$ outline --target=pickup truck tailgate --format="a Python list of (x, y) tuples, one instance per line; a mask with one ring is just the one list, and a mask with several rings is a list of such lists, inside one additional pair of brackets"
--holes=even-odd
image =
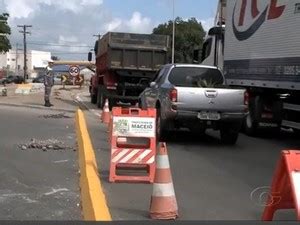
[(196, 111), (205, 111), (205, 110), (209, 111), (232, 112), (239, 112), (244, 111), (245, 107), (244, 102), (244, 96), (245, 90), (241, 89), (212, 88), (206, 88), (176, 87), (177, 91), (177, 110)]

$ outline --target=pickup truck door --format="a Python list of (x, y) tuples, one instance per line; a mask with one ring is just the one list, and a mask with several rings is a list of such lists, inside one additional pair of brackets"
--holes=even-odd
[(157, 77), (154, 81), (156, 84), (155, 86), (151, 87), (146, 90), (145, 91), (145, 100), (148, 107), (150, 107), (155, 108), (159, 93), (159, 89), (161, 84), (162, 79), (164, 76), (166, 70), (167, 70), (166, 68), (162, 68), (159, 72), (158, 76)]

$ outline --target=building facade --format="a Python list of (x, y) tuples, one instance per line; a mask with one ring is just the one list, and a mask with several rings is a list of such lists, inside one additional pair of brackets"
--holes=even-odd
[[(10, 50), (10, 51), (4, 54), (0, 54), (0, 70), (4, 70), (9, 72), (10, 74), (19, 75), (23, 75), (24, 71), (24, 52), (21, 50)], [(27, 70), (29, 78), (33, 78), (36, 77), (37, 73), (35, 68), (45, 68), (47, 65), (47, 61), (51, 59), (51, 52), (39, 51), (34, 50), (30, 50), (28, 51), (27, 52)]]

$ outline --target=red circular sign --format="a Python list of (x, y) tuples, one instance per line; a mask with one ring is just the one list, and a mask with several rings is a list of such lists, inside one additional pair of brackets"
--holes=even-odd
[(80, 68), (77, 66), (70, 66), (69, 70), (69, 74), (72, 76), (78, 76), (80, 73)]

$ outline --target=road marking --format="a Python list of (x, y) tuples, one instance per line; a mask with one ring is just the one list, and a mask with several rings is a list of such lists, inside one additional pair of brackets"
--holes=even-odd
[(81, 200), (82, 210), (84, 220), (89, 221), (110, 221), (112, 220), (110, 212), (106, 201), (106, 197), (103, 191), (100, 178), (94, 150), (91, 142), (83, 112), (79, 109), (76, 114), (76, 127), (77, 139), (79, 150), (80, 183)]
[(45, 193), (43, 194), (46, 196), (52, 195), (60, 192), (66, 192), (70, 190), (66, 188), (62, 188), (56, 189), (52, 188), (52, 191)]
[(54, 163), (59, 163), (68, 162), (70, 160), (61, 160), (57, 161), (52, 162)]

